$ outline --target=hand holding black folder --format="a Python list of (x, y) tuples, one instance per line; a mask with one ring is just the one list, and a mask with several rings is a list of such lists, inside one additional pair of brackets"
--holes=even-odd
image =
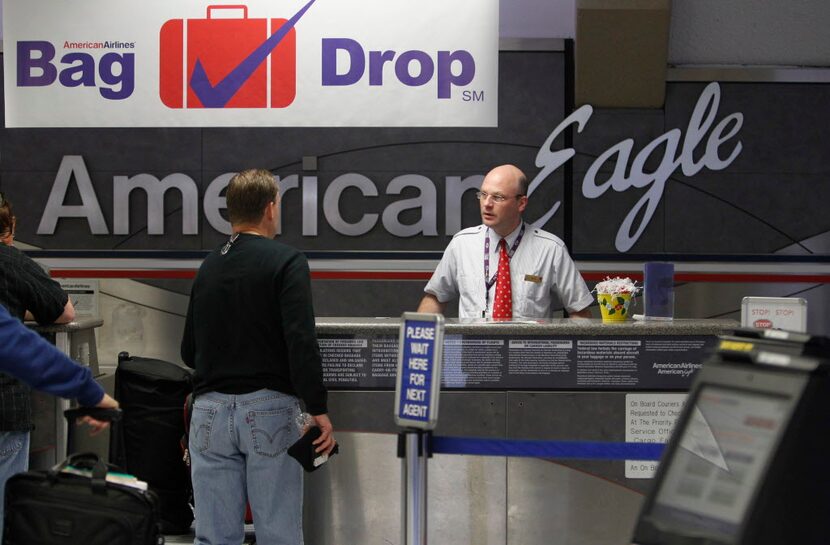
[(315, 445), (312, 443), (323, 434), (318, 426), (313, 426), (308, 429), (305, 434), (287, 449), (288, 454), (297, 460), (307, 472), (313, 472), (326, 462), (330, 457), (339, 452), (339, 445), (336, 443), (329, 454), (315, 452)]

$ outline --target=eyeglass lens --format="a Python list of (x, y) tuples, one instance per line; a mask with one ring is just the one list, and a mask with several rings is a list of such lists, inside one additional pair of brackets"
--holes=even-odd
[(509, 198), (514, 198), (522, 196), (518, 195), (511, 197), (506, 196), (499, 194), (489, 194), (485, 192), (481, 191), (477, 191), (476, 195), (479, 200), (486, 200), (488, 197), (493, 199), (493, 201), (499, 203), (503, 202)]

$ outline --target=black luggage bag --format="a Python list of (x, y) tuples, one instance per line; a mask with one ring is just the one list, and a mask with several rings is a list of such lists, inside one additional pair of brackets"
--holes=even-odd
[(192, 371), (169, 361), (134, 356), (121, 352), (115, 375), (115, 398), (119, 401), (123, 414), (122, 422), (111, 436), (110, 460), (141, 480), (146, 481), (160, 501), (162, 530), (166, 534), (180, 534), (189, 532), (194, 517), (190, 503), (192, 492), (189, 470), (182, 457), (180, 441), (184, 433), (183, 405), (186, 397), (192, 390)]
[[(107, 481), (108, 472), (118, 468), (105, 464), (95, 453), (74, 454), (50, 470), (34, 470), (14, 475), (7, 481), (5, 493), (5, 526), (3, 536), (3, 545), (162, 545), (164, 541), (160, 525), (158, 501), (154, 493), (131, 486)], [(67, 466), (91, 471), (91, 477), (63, 472)], [(92, 413), (95, 418), (103, 419), (100, 415)]]

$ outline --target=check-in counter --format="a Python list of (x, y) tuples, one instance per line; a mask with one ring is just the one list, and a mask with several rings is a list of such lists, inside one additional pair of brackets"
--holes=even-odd
[[(608, 324), (596, 319), (562, 319), (518, 322), (448, 321), (445, 327), (442, 390), (436, 435), (513, 439), (604, 441), (666, 441), (693, 377), (719, 336), (739, 325), (731, 320), (632, 321)], [(554, 534), (561, 543), (621, 543), (630, 535), (644, 492), (649, 488), (655, 463), (630, 460), (554, 462), (542, 459), (437, 455), (429, 462), (428, 533), (431, 542), (548, 544)], [(393, 420), (400, 320), (396, 318), (317, 318), (317, 328), (329, 398), (329, 409), (342, 450), (329, 466), (307, 478), (306, 539), (312, 543), (400, 542), (400, 461), (396, 456), (397, 429)]]
[[(67, 425), (62, 412), (69, 407), (69, 402), (41, 392), (32, 392), (32, 407), (35, 426), (31, 436), (30, 457), (30, 468), (37, 469), (51, 467), (65, 457)], [(94, 330), (104, 324), (102, 319), (85, 317), (66, 324), (57, 324), (42, 326), (32, 323), (25, 324), (39, 333), (75, 361), (90, 368), (92, 373), (108, 392), (112, 394), (112, 376), (99, 373), (97, 347)], [(107, 452), (108, 433), (102, 434), (91, 440), (80, 432), (77, 436), (76, 450), (83, 451), (93, 450), (102, 454)]]

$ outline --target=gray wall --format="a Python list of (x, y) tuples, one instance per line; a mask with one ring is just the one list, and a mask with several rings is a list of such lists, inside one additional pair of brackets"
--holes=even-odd
[[(824, 0), (673, 0), (672, 5), (669, 57), (669, 65), (697, 65), (704, 64), (822, 66), (830, 66), (830, 42), (826, 38), (826, 30), (830, 25), (830, 5)], [(500, 0), (500, 37), (505, 38), (575, 38), (575, 17), (577, 0)], [(2, 1), (0, 1), (0, 22), (2, 22)]]
[(672, 5), (669, 56), (669, 65), (768, 65), (791, 66), (830, 66), (830, 44), (826, 30), (830, 24), (830, 4), (823, 0), (673, 0)]

